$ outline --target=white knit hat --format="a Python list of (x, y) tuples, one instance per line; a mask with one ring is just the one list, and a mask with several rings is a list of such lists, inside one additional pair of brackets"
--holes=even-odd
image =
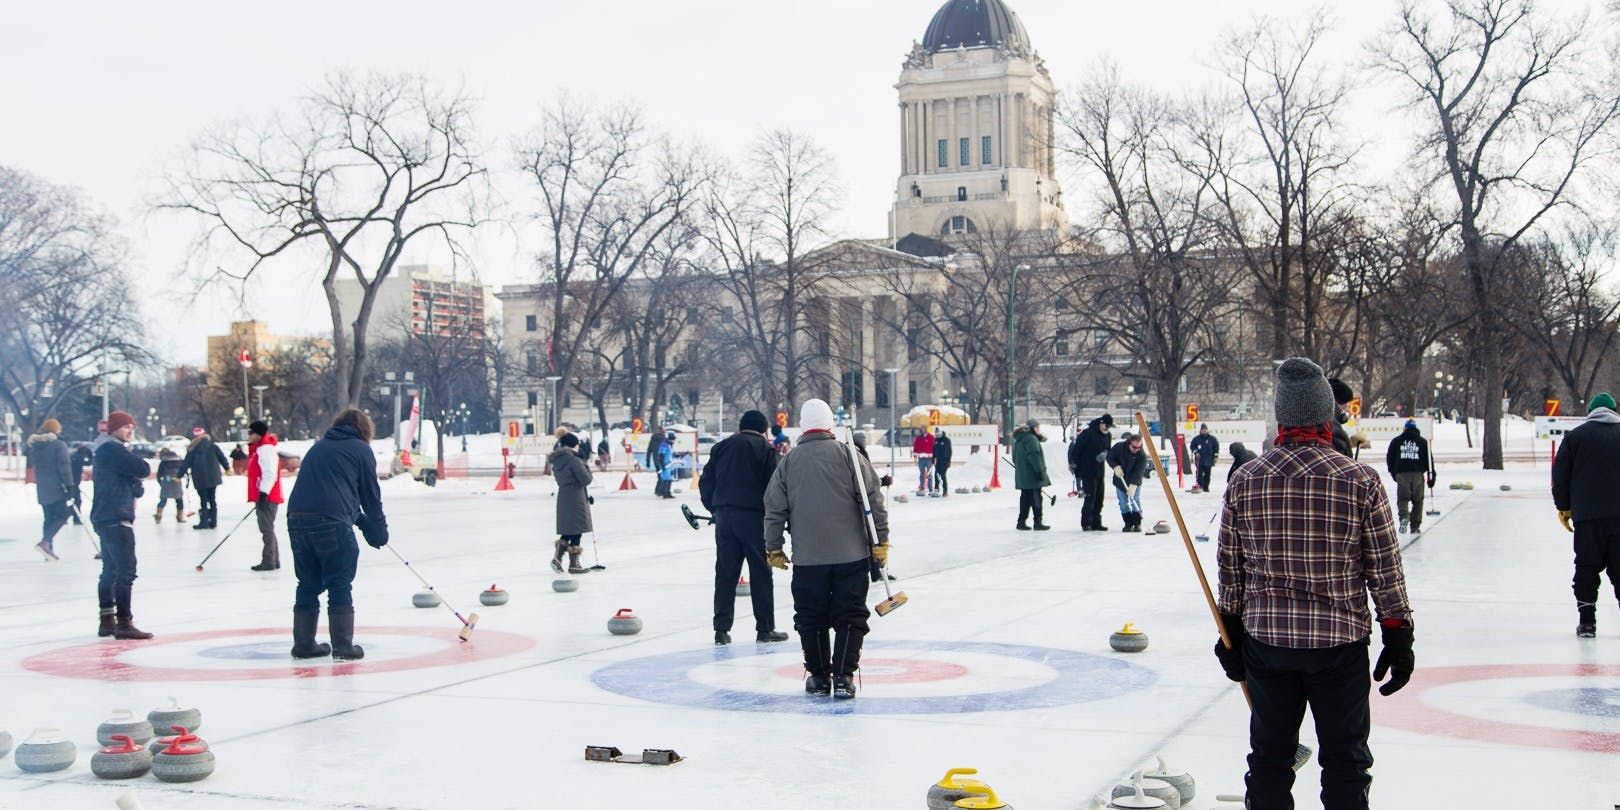
[(818, 398), (805, 401), (801, 407), (799, 422), (800, 428), (804, 430), (831, 430), (835, 423), (833, 412), (826, 402)]

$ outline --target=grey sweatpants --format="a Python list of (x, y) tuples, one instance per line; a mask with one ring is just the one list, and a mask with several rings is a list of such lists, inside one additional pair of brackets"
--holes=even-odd
[(257, 503), (255, 508), (258, 526), (261, 533), (263, 548), (261, 565), (271, 567), (279, 567), (279, 556), (278, 543), (275, 531), (275, 522), (279, 506), (265, 498)]
[(1409, 522), (1411, 530), (1415, 532), (1419, 529), (1423, 519), (1425, 476), (1424, 472), (1407, 472), (1396, 475), (1397, 493), (1397, 508), (1399, 521)]

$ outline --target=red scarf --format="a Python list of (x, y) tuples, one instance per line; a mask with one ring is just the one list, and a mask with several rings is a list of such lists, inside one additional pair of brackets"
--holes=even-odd
[(818, 428), (816, 429), (808, 429), (803, 431), (803, 435), (807, 435), (817, 433), (822, 433), (831, 435), (832, 431), (828, 429), (822, 429)]
[(1332, 441), (1331, 424), (1323, 423), (1318, 425), (1296, 426), (1279, 426), (1276, 444), (1280, 445), (1289, 444), (1303, 444), (1316, 443), (1332, 447)]

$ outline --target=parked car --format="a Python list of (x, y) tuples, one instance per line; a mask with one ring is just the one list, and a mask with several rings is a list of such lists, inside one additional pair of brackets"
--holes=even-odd
[(159, 452), (166, 449), (170, 450), (183, 457), (189, 449), (190, 445), (190, 438), (185, 436), (177, 435), (169, 435), (161, 438), (155, 444)]
[(137, 457), (144, 459), (151, 459), (157, 457), (158, 449), (154, 444), (144, 441), (135, 441), (130, 443), (129, 448), (131, 453)]

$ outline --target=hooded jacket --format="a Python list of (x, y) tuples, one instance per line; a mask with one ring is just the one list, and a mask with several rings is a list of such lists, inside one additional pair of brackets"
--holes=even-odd
[(37, 502), (42, 505), (62, 502), (69, 499), (77, 485), (77, 480), (73, 474), (68, 447), (53, 433), (47, 432), (30, 436), (27, 450), (30, 463), (34, 466)]
[(1432, 463), (1429, 451), (1428, 443), (1416, 426), (1409, 426), (1391, 442), (1386, 453), (1386, 464), (1391, 476), (1397, 476), (1404, 473), (1426, 473), (1432, 470)]
[(1090, 479), (1103, 474), (1105, 467), (1104, 458), (1110, 449), (1109, 437), (1102, 429), (1102, 418), (1098, 417), (1090, 421), (1087, 427), (1079, 433), (1069, 449), (1069, 457), (1071, 465), (1076, 466), (1082, 478)]
[(1045, 439), (1026, 425), (1020, 425), (1013, 432), (1012, 462), (1015, 466), (1015, 488), (1020, 489), (1039, 489), (1051, 484), (1047, 473), (1044, 453), (1041, 444)]
[(329, 428), (302, 459), (288, 502), (288, 513), (325, 516), (353, 526), (363, 520), (370, 526), (383, 528), (386, 539), (386, 525), (377, 474), (377, 459), (370, 446), (353, 427), (342, 425)]
[(943, 470), (948, 469), (952, 461), (953, 453), (953, 447), (950, 439), (945, 433), (941, 432), (934, 438), (933, 451), (935, 467)]
[(1246, 464), (1254, 460), (1258, 457), (1256, 453), (1247, 449), (1243, 443), (1235, 442), (1228, 446), (1233, 462), (1228, 472), (1227, 481), (1230, 482), (1235, 474)]
[(1584, 422), (1566, 434), (1555, 455), (1552, 472), (1552, 492), (1556, 510), (1571, 511), (1574, 521), (1620, 518), (1620, 415), (1608, 408), (1598, 408), (1591, 411)]
[(769, 440), (759, 433), (748, 431), (739, 431), (713, 445), (699, 478), (700, 499), (704, 507), (712, 512), (719, 510), (734, 510), (762, 513), (764, 509), (764, 493), (779, 459)]
[(223, 451), (214, 443), (209, 435), (205, 433), (193, 437), (184, 460), (184, 464), (192, 479), (193, 486), (199, 490), (218, 487), (222, 484), (223, 473), (229, 469), (229, 462)]
[(273, 434), (268, 434), (250, 445), (249, 463), (247, 467), (247, 488), (248, 502), (255, 504), (262, 489), (261, 484), (265, 474), (261, 467), (268, 466), (274, 475), (274, 481), (268, 489), (268, 498), (271, 503), (280, 504), (284, 502), (281, 486), (281, 473), (279, 457), (276, 450), (277, 440)]
[(837, 441), (829, 431), (811, 430), (801, 435), (793, 452), (780, 460), (765, 492), (765, 545), (768, 550), (781, 550), (784, 545), (784, 531), (792, 535), (792, 561), (799, 566), (844, 564), (868, 559), (872, 553), (851, 457), (860, 465), (879, 545), (888, 542), (887, 515), (877, 474), (865, 457)]

